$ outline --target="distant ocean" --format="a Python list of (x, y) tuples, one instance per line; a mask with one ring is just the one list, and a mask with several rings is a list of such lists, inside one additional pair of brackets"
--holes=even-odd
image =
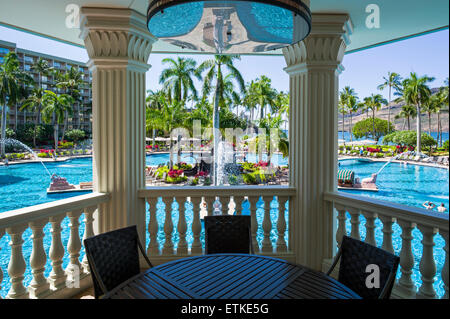
[[(350, 141), (350, 134), (347, 132), (343, 135), (341, 131), (339, 131), (338, 134), (338, 139), (345, 139), (345, 141)], [(442, 132), (442, 140), (443, 142), (447, 140), (449, 140), (449, 134), (448, 132), (444, 132), (443, 134)], [(431, 132), (431, 136), (436, 140), (437, 138), (437, 132)], [(364, 137), (359, 139), (356, 139), (353, 135), (353, 141), (364, 140), (368, 138)], [(380, 137), (379, 142), (381, 142), (383, 138), (381, 138)], [(428, 132), (423, 132), (426, 133)]]

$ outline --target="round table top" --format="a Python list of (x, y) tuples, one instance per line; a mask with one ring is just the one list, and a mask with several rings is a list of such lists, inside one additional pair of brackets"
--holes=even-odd
[(200, 256), (184, 258), (157, 266), (129, 279), (104, 296), (105, 298), (120, 299), (239, 299), (361, 299), (356, 293), (334, 279), (320, 272), (315, 271), (301, 265), (293, 264), (281, 259), (257, 255), (237, 254), (213, 254)]

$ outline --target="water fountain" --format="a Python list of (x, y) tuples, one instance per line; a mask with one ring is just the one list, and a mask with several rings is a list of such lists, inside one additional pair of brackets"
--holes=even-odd
[(225, 141), (221, 141), (218, 145), (217, 164), (217, 185), (223, 185), (228, 182), (228, 176), (232, 175), (239, 176), (240, 172), (239, 168), (234, 163), (235, 154), (233, 145)]
[(9, 138), (5, 138), (7, 139), (0, 139), (0, 144), (8, 144), (13, 146), (20, 147), (24, 149), (31, 154), (32, 154), (35, 159), (40, 162), (51, 179), (52, 177), (52, 175), (48, 169), (43, 162), (32, 149), (23, 143), (15, 139)]

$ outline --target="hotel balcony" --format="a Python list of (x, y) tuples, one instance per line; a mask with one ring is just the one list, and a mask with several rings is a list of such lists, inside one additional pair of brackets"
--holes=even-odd
[[(394, 243), (401, 242), (399, 274), (391, 298), (439, 298), (433, 283), (438, 280), (445, 293), (441, 298), (448, 298), (448, 283), (449, 225), (448, 214), (439, 214), (416, 208), (337, 191), (337, 108), (338, 82), (346, 49), (358, 50), (429, 31), (449, 22), (437, 11), (444, 11), (438, 5), (430, 6), (426, 19), (420, 9), (412, 9), (421, 19), (413, 19), (410, 14), (390, 16), (395, 25), (403, 25), (371, 40), (362, 30), (364, 26), (352, 27), (362, 15), (350, 4), (333, 4), (323, 1), (327, 14), (313, 13), (312, 34), (302, 42), (290, 46), (277, 53), (284, 55), (290, 80), (289, 167), (289, 186), (171, 187), (145, 186), (145, 74), (149, 69), (147, 62), (152, 50), (166, 52), (167, 48), (148, 32), (143, 9), (81, 7), (81, 34), (63, 27), (45, 27), (55, 32), (52, 36), (86, 46), (93, 78), (92, 102), (93, 108), (92, 118), (94, 166), (93, 193), (11, 211), (0, 214), (0, 238), (10, 236), (10, 249), (7, 269), (0, 267), (0, 284), (5, 270), (10, 278), (7, 298), (71, 298), (92, 287), (90, 269), (84, 252), (83, 239), (101, 233), (130, 225), (137, 225), (140, 238), (153, 265), (157, 265), (178, 259), (203, 254), (201, 219), (204, 215), (242, 213), (244, 204), (250, 210), (253, 248), (256, 254), (276, 257), (325, 272), (329, 267), (345, 234), (394, 253)], [(419, 242), (422, 250), (419, 262), (420, 285), (413, 278), (415, 259), (412, 242)], [(44, 34), (39, 25), (31, 22), (22, 28)], [(157, 217), (157, 203), (162, 201), (164, 220), (162, 224)], [(30, 3), (30, 10), (38, 15), (47, 9)], [(24, 244), (32, 245), (29, 261), (24, 256)], [(435, 236), (441, 236), (446, 244), (435, 248)], [(437, 252), (446, 257), (442, 267), (438, 269)], [(117, 40), (110, 40), (109, 32), (118, 32)], [(44, 247), (44, 238), (51, 238), (51, 247)], [(64, 10), (61, 15), (50, 21), (64, 21)], [(79, 286), (73, 285), (78, 274), (81, 279)], [(376, 233), (381, 233), (382, 241), (377, 243)], [(411, 1), (399, 1), (407, 8)], [(219, 211), (215, 207), (216, 200), (221, 203)], [(392, 12), (396, 5), (386, 4)], [(64, 256), (68, 256), (68, 263), (63, 263)], [(87, 1), (72, 1), (84, 5)], [(352, 36), (357, 43), (351, 46)]]

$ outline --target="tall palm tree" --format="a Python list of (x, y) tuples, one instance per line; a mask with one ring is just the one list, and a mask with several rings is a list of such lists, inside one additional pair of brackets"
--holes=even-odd
[(405, 79), (402, 83), (403, 88), (402, 93), (403, 94), (402, 99), (408, 104), (414, 105), (417, 110), (417, 151), (421, 153), (421, 118), (420, 116), (422, 111), (421, 108), (424, 103), (429, 97), (431, 95), (431, 91), (427, 84), (430, 82), (435, 81), (433, 77), (424, 76), (420, 77), (414, 72), (411, 72), (409, 78)]
[(444, 82), (444, 86), (440, 88), (437, 94), (438, 103), (437, 107), (438, 125), (438, 142), (439, 146), (442, 146), (442, 133), (443, 133), (440, 116), (441, 113), (444, 112), (448, 113), (449, 111), (449, 79), (448, 76)]
[[(356, 93), (354, 89), (346, 85), (340, 93), (340, 97), (343, 105), (341, 107), (345, 109), (345, 113), (350, 113), (351, 116), (350, 121), (349, 131), (351, 142), (352, 140), (352, 135), (351, 131), (352, 121), (352, 116), (353, 112), (356, 112), (359, 107), (358, 104), (358, 98)], [(343, 133), (344, 135), (344, 130)]]
[(401, 79), (400, 75), (394, 72), (388, 72), (388, 73), (387, 77), (383, 77), (384, 82), (378, 86), (379, 91), (380, 90), (384, 90), (387, 86), (389, 89), (389, 94), (388, 115), (388, 132), (390, 132), (390, 124), (391, 120), (390, 117), (391, 113), (390, 104), (392, 101), (391, 97), (392, 89), (397, 90), (399, 90), (401, 86)]
[(430, 96), (425, 100), (424, 101), (423, 106), (423, 110), (427, 113), (428, 117), (428, 133), (431, 137), (431, 116), (433, 113), (437, 113), (439, 107), (439, 103), (440, 103), (438, 94), (435, 94)]
[(34, 82), (31, 76), (27, 73), (20, 70), (19, 65), (19, 61), (16, 54), (13, 52), (9, 52), (4, 58), (3, 62), (0, 66), (0, 106), (2, 106), (1, 129), (0, 155), (4, 156), (5, 151), (6, 126), (7, 106), (11, 107), (26, 97), (28, 93), (27, 88)]
[(267, 106), (268, 106), (273, 110), (277, 93), (271, 86), (271, 80), (264, 75), (254, 81), (251, 82), (248, 93), (251, 97), (256, 103), (259, 107), (260, 111), (260, 120), (264, 118), (264, 114)]
[(367, 109), (372, 111), (372, 118), (373, 124), (372, 135), (374, 139), (376, 138), (375, 131), (375, 117), (376, 111), (380, 109), (382, 106), (387, 104), (386, 98), (385, 100), (382, 95), (378, 94), (373, 94), (369, 97), (364, 98), (364, 104), (366, 105)]
[(402, 106), (402, 110), (395, 116), (395, 119), (405, 118), (403, 119), (407, 120), (407, 123), (408, 131), (411, 130), (410, 125), (410, 118), (415, 118), (417, 115), (417, 111), (415, 107), (411, 105), (407, 104), (406, 104)]
[(158, 90), (156, 91), (148, 90), (148, 95), (146, 99), (146, 126), (147, 130), (152, 130), (152, 143), (153, 149), (155, 146), (155, 141), (156, 131), (161, 128), (160, 118), (157, 116), (159, 113), (153, 111), (160, 111), (164, 106), (165, 101), (168, 100), (168, 96), (164, 90)]
[[(55, 69), (52, 67), (50, 67), (48, 61), (41, 58), (38, 61), (33, 64), (32, 69), (33, 69), (39, 73), (38, 84), (37, 90), (38, 89), (42, 89), (42, 76), (48, 76), (53, 73), (54, 73)], [(33, 110), (33, 112), (37, 112), (37, 115), (35, 125), (36, 125), (40, 122), (41, 110), (41, 104), (39, 104), (36, 109)]]
[(44, 95), (44, 91), (43, 89), (39, 87), (34, 87), (36, 88), (33, 88), (31, 93), (24, 101), (20, 109), (21, 111), (25, 109), (37, 114), (35, 118), (33, 137), (33, 147), (36, 148), (36, 143), (37, 127), (39, 123), (40, 116), (42, 105), (42, 100)]
[(212, 93), (214, 87), (213, 82), (215, 82), (213, 118), (214, 140), (214, 168), (213, 172), (215, 185), (217, 185), (217, 153), (219, 140), (215, 130), (220, 129), (220, 106), (224, 104), (225, 98), (225, 77), (227, 76), (224, 72), (226, 69), (232, 76), (232, 78), (237, 84), (241, 93), (245, 92), (245, 84), (242, 76), (238, 69), (232, 64), (236, 60), (240, 60), (240, 56), (236, 55), (215, 55), (214, 59), (206, 60), (200, 65), (196, 71), (196, 75), (200, 77), (202, 73), (206, 71), (202, 92), (204, 98), (208, 96)]
[(166, 58), (162, 60), (162, 64), (169, 64), (168, 68), (164, 69), (160, 75), (159, 83), (163, 85), (164, 89), (168, 94), (170, 98), (178, 102), (182, 100), (186, 101), (190, 92), (196, 100), (198, 97), (197, 91), (193, 81), (194, 76), (201, 80), (201, 79), (196, 72), (196, 61), (190, 58), (177, 57), (177, 61), (171, 58)]
[(59, 95), (49, 90), (45, 90), (44, 95), (42, 99), (42, 104), (43, 106), (42, 113), (44, 121), (48, 124), (52, 123), (53, 117), (55, 120), (53, 124), (54, 128), (54, 133), (55, 151), (58, 147), (59, 133), (59, 125), (63, 124), (67, 113), (70, 109), (70, 105), (73, 103), (73, 99), (70, 95), (66, 94), (61, 94)]
[(338, 110), (342, 115), (342, 137), (345, 141), (345, 116), (347, 113), (347, 106), (346, 101), (347, 97), (345, 93), (346, 92), (341, 91), (340, 93), (338, 105)]

